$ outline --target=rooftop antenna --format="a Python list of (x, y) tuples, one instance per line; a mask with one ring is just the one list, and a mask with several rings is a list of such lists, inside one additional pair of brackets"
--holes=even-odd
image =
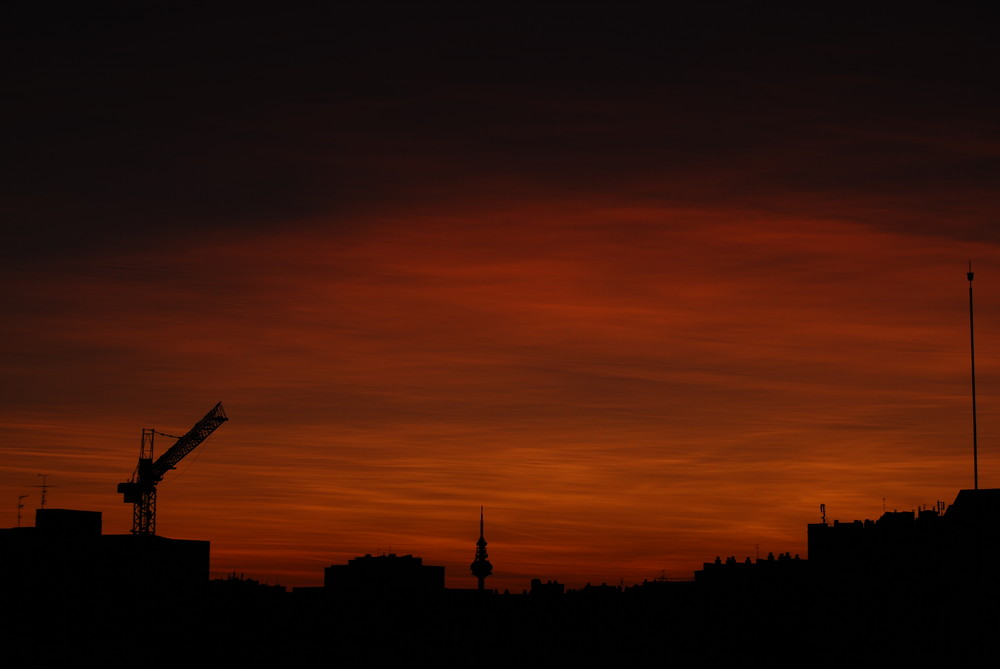
[(28, 497), (28, 495), (18, 495), (18, 506), (17, 527), (20, 528), (21, 526), (22, 510), (24, 507), (22, 500)]
[(828, 525), (826, 514), (826, 507), (825, 503), (821, 503), (820, 506), (821, 518), (823, 525)]
[(41, 488), (41, 493), (40, 508), (44, 509), (46, 504), (47, 498), (47, 492), (48, 488), (53, 487), (47, 484), (47, 474), (38, 474), (36, 475), (42, 478), (42, 484), (34, 486)]
[(969, 261), (969, 269), (967, 276), (969, 283), (969, 304), (970, 326), (970, 350), (971, 372), (972, 402), (973, 442), (974, 472), (974, 490), (978, 490), (978, 454), (977, 431), (976, 395), (975, 372), (974, 339), (973, 304), (973, 282), (974, 274), (971, 267), (971, 258)]

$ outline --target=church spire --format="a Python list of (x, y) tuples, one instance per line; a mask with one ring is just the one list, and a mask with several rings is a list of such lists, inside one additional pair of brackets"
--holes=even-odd
[(480, 528), (480, 535), (476, 545), (475, 559), (471, 565), (472, 574), (478, 579), (478, 589), (481, 591), (485, 590), (485, 578), (492, 574), (492, 564), (488, 561), (487, 546), (487, 542), (484, 536), (484, 509), (481, 505)]

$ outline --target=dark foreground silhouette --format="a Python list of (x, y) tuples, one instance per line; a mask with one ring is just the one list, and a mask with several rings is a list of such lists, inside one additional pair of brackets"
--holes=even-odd
[(962, 491), (948, 512), (890, 513), (875, 521), (813, 525), (809, 527), (810, 560), (782, 556), (751, 562), (732, 559), (709, 562), (694, 581), (673, 582), (660, 579), (625, 588), (601, 586), (565, 591), (556, 583), (533, 582), (531, 592), (516, 594), (443, 588), (443, 573), (411, 556), (366, 556), (329, 570), (325, 587), (290, 591), (240, 578), (207, 581), (208, 544), (139, 536), (100, 536), (87, 512), (49, 513), (35, 527), (0, 531), (3, 578), (2, 649), (5, 667), (120, 666), (166, 667), (195, 663), (219, 666), (566, 666), (647, 666), (963, 667), (992, 660), (1000, 618), (997, 612), (1000, 490)]

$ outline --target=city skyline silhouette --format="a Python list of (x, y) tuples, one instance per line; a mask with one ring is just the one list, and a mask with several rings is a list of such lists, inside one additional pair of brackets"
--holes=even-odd
[[(661, 659), (682, 667), (737, 661), (799, 667), (807, 659), (831, 666), (882, 666), (888, 661), (914, 666), (964, 665), (989, 654), (998, 617), (992, 602), (1000, 591), (1000, 573), (994, 562), (1000, 539), (995, 520), (1000, 511), (1000, 489), (961, 489), (952, 504), (911, 512), (888, 511), (876, 520), (809, 524), (809, 560), (786, 553), (741, 561), (733, 557), (706, 562), (693, 581), (647, 580), (632, 586), (602, 584), (567, 590), (560, 581), (535, 579), (519, 594), (483, 589), (485, 544), (481, 518), (477, 557), (472, 566), (479, 588), (445, 588), (445, 567), (428, 564), (414, 555), (370, 554), (325, 567), (323, 587), (285, 588), (235, 574), (209, 581), (209, 542), (174, 540), (139, 531), (124, 535), (103, 534), (100, 512), (39, 508), (34, 526), (0, 530), (0, 564), (5, 657), (12, 667), (118, 662), (146, 650), (148, 666), (173, 666), (193, 653), (213, 661), (268, 666), (281, 662), (330, 661), (396, 664), (403, 661), (460, 667), (474, 654), (482, 666), (534, 663)], [(184, 634), (170, 633), (181, 624)]]
[(179, 435), (220, 400), (233, 420), (165, 475), (158, 495), (157, 534), (177, 540), (211, 541), (211, 578), (234, 573), (289, 587), (321, 587), (324, 568), (368, 554), (412, 555), (446, 569), (446, 588), (472, 588), (477, 507), (486, 506), (491, 590), (521, 592), (536, 578), (568, 587), (689, 578), (714, 558), (807, 554), (806, 526), (826, 515), (845, 522), (934, 506), (973, 486), (965, 265), (971, 257), (976, 275), (976, 353), (980, 488), (999, 484), (1000, 307), (995, 150), (997, 127), (995, 12), (771, 10), (621, 10), (582, 8), (485, 17), (354, 9), (262, 12), (84, 12), (12, 18), (3, 45), (13, 66), (5, 115), (16, 132), (6, 153), (0, 347), (0, 527), (31, 524), (45, 474), (46, 508), (101, 512), (106, 534), (129, 534), (133, 510), (114, 489), (129, 477), (144, 428)]

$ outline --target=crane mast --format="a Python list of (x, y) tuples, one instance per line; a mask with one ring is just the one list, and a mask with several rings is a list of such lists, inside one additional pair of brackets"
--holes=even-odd
[(220, 401), (197, 423), (184, 435), (178, 439), (164, 454), (154, 461), (153, 456), (154, 439), (156, 432), (152, 429), (143, 429), (138, 464), (130, 480), (118, 484), (117, 491), (123, 494), (125, 503), (134, 504), (132, 534), (143, 535), (156, 535), (156, 486), (163, 478), (167, 471), (176, 468), (177, 463), (192, 451), (228, 419)]

